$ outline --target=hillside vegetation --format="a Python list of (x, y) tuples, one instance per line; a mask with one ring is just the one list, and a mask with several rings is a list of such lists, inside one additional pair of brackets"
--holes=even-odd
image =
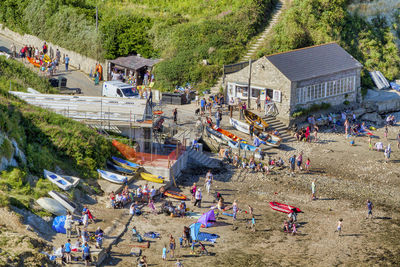
[[(97, 177), (96, 169), (105, 165), (106, 160), (114, 150), (110, 142), (93, 130), (82, 124), (44, 109), (26, 104), (8, 93), (10, 80), (12, 84), (12, 90), (24, 91), (27, 86), (32, 87), (41, 92), (48, 92), (52, 90), (45, 79), (38, 76), (29, 69), (25, 68), (23, 64), (0, 56), (0, 157), (5, 157), (10, 161), (12, 157), (17, 161), (18, 167), (11, 167), (0, 174), (0, 206), (14, 205), (20, 207), (30, 209), (33, 200), (45, 195), (51, 189), (57, 189), (47, 180), (42, 177), (44, 169), (55, 170), (56, 168), (61, 169), (67, 174), (87, 178)], [(16, 147), (23, 153), (17, 153)], [(12, 145), (13, 141), (18, 146)], [(89, 178), (88, 183), (92, 184)], [(83, 180), (81, 184), (86, 184)]]
[(343, 47), (353, 56), (363, 64), (364, 68), (362, 74), (363, 91), (365, 94), (367, 88), (373, 87), (368, 71), (375, 70), (379, 70), (390, 80), (398, 77), (400, 73), (400, 64), (399, 50), (396, 44), (392, 29), (383, 17), (376, 17), (370, 23), (356, 14), (352, 15), (347, 10), (348, 0), (294, 0), (290, 9), (284, 14), (274, 30), (273, 37), (266, 43), (264, 49), (258, 54), (261, 55), (275, 53), (334, 41), (339, 43)]
[[(177, 85), (182, 85), (187, 82), (196, 83), (198, 87), (203, 88), (211, 85), (221, 72), (222, 64), (232, 63), (238, 60), (244, 52), (246, 45), (262, 28), (268, 20), (277, 0), (186, 0), (176, 1), (154, 0), (108, 0), (104, 1), (88, 0), (6, 0), (0, 2), (0, 21), (10, 28), (19, 32), (32, 34), (61, 46), (98, 59), (104, 58), (109, 59), (137, 53), (147, 57), (159, 57), (164, 59), (156, 68), (156, 86), (161, 89), (171, 90)], [(95, 18), (97, 3), (99, 7), (99, 29), (97, 33)], [(209, 65), (203, 65), (202, 60), (207, 60)]]

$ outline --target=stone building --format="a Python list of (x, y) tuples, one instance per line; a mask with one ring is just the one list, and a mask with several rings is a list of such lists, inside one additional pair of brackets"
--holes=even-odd
[[(300, 108), (306, 108), (314, 104), (329, 103), (333, 106), (344, 104), (350, 104), (361, 101), (360, 74), (362, 65), (335, 42), (321, 45), (304, 48), (282, 53), (265, 56), (253, 62), (251, 66), (251, 83), (250, 97), (254, 108), (256, 99), (259, 95), (263, 104), (267, 95), (273, 102), (278, 112), (277, 118), (289, 125), (291, 121), (291, 114)], [(224, 81), (227, 97), (244, 100), (248, 98), (249, 71), (250, 65), (238, 71), (226, 75)]]

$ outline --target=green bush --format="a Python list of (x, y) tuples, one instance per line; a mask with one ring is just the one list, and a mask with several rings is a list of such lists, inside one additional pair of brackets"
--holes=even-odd
[(14, 151), (13, 147), (11, 143), (8, 139), (9, 138), (4, 138), (2, 143), (0, 147), (0, 157), (6, 157), (7, 159), (11, 159), (12, 156)]
[(352, 15), (347, 10), (348, 0), (334, 0), (330, 1), (322, 0), (294, 0), (290, 9), (284, 13), (282, 18), (276, 26), (273, 32), (273, 36), (265, 47), (260, 53), (260, 55), (286, 51), (313, 45), (323, 44), (327, 42), (336, 41), (353, 56), (365, 66), (361, 74), (362, 84), (362, 94), (366, 95), (366, 88), (370, 88), (374, 85), (367, 72), (375, 69), (379, 70), (390, 80), (396, 77), (400, 74), (400, 59), (398, 49), (395, 42), (393, 34), (384, 17), (379, 16), (369, 22), (356, 14)]

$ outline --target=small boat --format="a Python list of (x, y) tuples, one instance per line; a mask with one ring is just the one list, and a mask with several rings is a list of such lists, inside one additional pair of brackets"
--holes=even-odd
[(254, 128), (261, 131), (265, 131), (268, 126), (269, 126), (262, 118), (255, 114), (247, 110), (244, 110), (244, 117), (245, 119), (249, 124), (254, 123)]
[(302, 211), (298, 208), (289, 205), (276, 202), (269, 202), (270, 207), (274, 210), (279, 211), (285, 213), (290, 213), (294, 211), (297, 213), (301, 213)]
[(257, 136), (261, 139), (261, 143), (266, 145), (269, 146), (275, 147), (279, 147), (282, 141), (282, 138), (276, 135), (272, 134), (265, 134), (261, 133)]
[(246, 123), (240, 121), (232, 118), (230, 118), (230, 123), (233, 127), (239, 131), (243, 132), (244, 133), (249, 134), (250, 132), (250, 125)]
[(51, 213), (58, 216), (66, 215), (67, 211), (63, 205), (56, 200), (51, 198), (43, 197), (35, 201), (42, 207), (42, 208)]
[(215, 141), (219, 143), (226, 144), (227, 142), (226, 140), (222, 138), (222, 134), (207, 126), (206, 125), (206, 130), (209, 134), (210, 138), (214, 139)]
[(59, 187), (64, 190), (68, 190), (73, 187), (74, 187), (79, 183), (80, 179), (80, 178), (75, 177), (71, 176), (62, 176), (54, 173), (47, 170), (44, 170), (44, 176), (53, 183), (57, 185)]
[(230, 147), (238, 149), (239, 147), (239, 143), (240, 145), (240, 149), (254, 152), (258, 150), (258, 149), (260, 149), (255, 146), (240, 142), (236, 142), (231, 140), (228, 143), (228, 144)]
[(125, 176), (110, 172), (98, 169), (97, 170), (101, 178), (102, 177), (104, 179), (114, 183), (122, 184), (126, 182), (127, 182), (128, 178)]
[(227, 141), (231, 141), (232, 140), (236, 142), (243, 139), (237, 136), (232, 133), (221, 128), (217, 128), (216, 125), (214, 125), (212, 126), (213, 130), (214, 130), (222, 134), (222, 136), (221, 137)]
[(128, 161), (117, 157), (115, 157), (113, 155), (112, 159), (114, 162), (124, 168), (132, 170), (137, 170), (140, 166), (139, 164)]
[(164, 181), (164, 177), (155, 175), (148, 173), (141, 172), (140, 174), (143, 179), (151, 182), (158, 183), (163, 183)]
[(48, 194), (54, 199), (60, 203), (61, 205), (72, 213), (77, 209), (77, 205), (70, 200), (67, 196), (61, 193), (54, 191), (49, 191)]
[(167, 190), (164, 194), (165, 196), (180, 200), (185, 200), (187, 199), (186, 195), (183, 194), (179, 192)]
[(119, 152), (126, 158), (131, 161), (135, 161), (136, 159), (136, 153), (135, 149), (129, 146), (119, 142), (117, 140), (113, 140), (112, 143), (113, 146), (116, 147)]
[(130, 169), (124, 168), (120, 166), (116, 165), (109, 161), (107, 161), (107, 167), (114, 171), (121, 172), (119, 173), (127, 174), (131, 175), (134, 174), (134, 171)]

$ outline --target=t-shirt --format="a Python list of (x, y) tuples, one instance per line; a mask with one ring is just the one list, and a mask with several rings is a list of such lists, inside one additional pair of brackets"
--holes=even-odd
[(88, 246), (83, 246), (83, 251), (84, 255), (89, 255), (90, 253), (90, 247)]
[(153, 187), (153, 189), (151, 189), (150, 193), (151, 197), (154, 197), (156, 195), (156, 191)]
[(65, 64), (69, 64), (69, 60), (70, 61), (69, 57), (65, 57)]
[(66, 253), (70, 253), (71, 251), (71, 245), (68, 241), (64, 246), (64, 249)]
[(372, 202), (368, 202), (367, 204), (368, 208), (368, 210), (372, 210)]
[(295, 158), (293, 157), (292, 156), (289, 160), (290, 163), (293, 164), (295, 163)]
[(314, 182), (312, 182), (311, 189), (312, 187), (312, 192), (315, 192), (315, 189), (316, 187)]
[(203, 108), (205, 105), (205, 101), (203, 98), (200, 102), (201, 107)]
[(163, 256), (165, 256), (167, 252), (167, 250), (165, 246), (162, 251)]

